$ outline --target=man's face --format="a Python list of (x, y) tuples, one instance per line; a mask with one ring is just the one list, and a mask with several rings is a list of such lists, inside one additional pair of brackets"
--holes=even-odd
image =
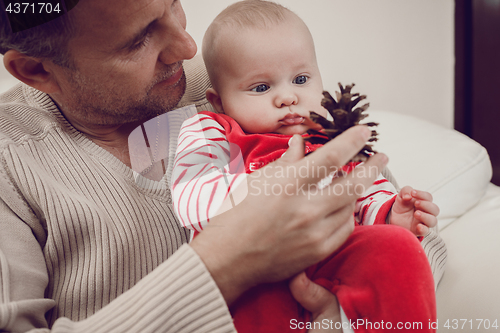
[(195, 42), (185, 31), (187, 21), (179, 0), (82, 0), (73, 11), (77, 29), (76, 37), (70, 40), (68, 48), (77, 69), (59, 69), (58, 80), (62, 93), (56, 100), (65, 114), (69, 114), (78, 122), (100, 125), (116, 125), (149, 119), (175, 107), (185, 91), (186, 81), (182, 66), (182, 61), (193, 57), (196, 52)]

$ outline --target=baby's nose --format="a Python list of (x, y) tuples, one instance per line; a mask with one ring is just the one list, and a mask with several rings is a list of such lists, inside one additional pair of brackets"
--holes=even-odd
[(296, 105), (298, 101), (298, 99), (296, 95), (290, 92), (286, 93), (283, 93), (279, 94), (276, 98), (276, 103), (275, 101), (276, 107), (280, 108), (292, 105)]

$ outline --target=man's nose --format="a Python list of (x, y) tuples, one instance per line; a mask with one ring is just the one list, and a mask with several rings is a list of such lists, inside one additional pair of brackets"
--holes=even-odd
[(185, 27), (182, 23), (174, 18), (174, 19), (167, 23), (167, 25), (163, 28), (166, 30), (165, 34), (165, 42), (157, 60), (165, 64), (172, 64), (182, 60), (191, 59), (196, 55), (197, 47), (193, 38), (186, 32)]

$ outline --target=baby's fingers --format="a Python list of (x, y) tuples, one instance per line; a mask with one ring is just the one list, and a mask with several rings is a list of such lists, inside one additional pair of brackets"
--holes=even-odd
[(403, 200), (408, 201), (412, 199), (413, 194), (412, 193), (416, 190), (413, 190), (413, 188), (409, 186), (406, 186), (402, 188), (399, 193), (400, 196)]
[(412, 189), (411, 194), (413, 198), (432, 202), (433, 198), (431, 194), (429, 192), (417, 190), (413, 190)]
[(423, 224), (418, 224), (416, 228), (416, 233), (414, 234), (418, 237), (419, 236), (425, 237), (429, 232), (429, 228)]
[(419, 200), (418, 199), (415, 203), (415, 208), (422, 211), (432, 215), (434, 216), (438, 216), (440, 212), (439, 208), (436, 204), (431, 201)]
[(431, 228), (437, 225), (437, 220), (436, 216), (433, 215), (419, 210), (416, 210), (414, 214), (414, 217), (423, 224), (428, 227)]

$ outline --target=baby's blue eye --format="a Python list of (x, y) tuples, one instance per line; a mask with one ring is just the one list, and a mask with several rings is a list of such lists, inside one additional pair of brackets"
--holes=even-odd
[(257, 86), (252, 89), (251, 90), (251, 91), (258, 92), (263, 92), (267, 91), (270, 87), (269, 86), (265, 84), (262, 84)]
[(294, 85), (295, 84), (297, 84), (301, 85), (306, 83), (308, 78), (306, 76), (302, 75), (298, 76), (293, 80)]

